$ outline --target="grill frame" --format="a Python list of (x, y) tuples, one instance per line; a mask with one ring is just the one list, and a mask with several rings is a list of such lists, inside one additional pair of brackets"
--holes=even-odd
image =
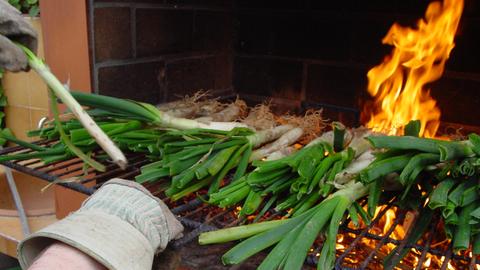
[[(424, 244), (406, 245), (406, 237), (401, 241), (390, 238), (395, 227), (402, 222), (406, 213), (402, 212), (395, 218), (393, 224), (385, 235), (378, 235), (368, 232), (385, 214), (394, 204), (389, 203), (380, 212), (370, 225), (360, 229), (353, 229), (348, 227), (349, 219), (345, 220), (340, 228), (340, 233), (355, 233), (355, 238), (342, 253), (337, 252), (337, 259), (335, 265), (335, 270), (367, 269), (382, 246), (389, 243), (406, 248), (414, 248), (421, 252), (418, 265), (422, 265), (426, 258), (427, 253), (437, 256), (445, 256), (441, 269), (447, 269), (448, 263), (452, 261), (464, 261), (469, 269), (475, 269), (476, 265), (480, 263), (480, 259), (472, 260), (467, 257), (452, 253), (450, 248), (446, 253), (442, 250), (431, 248), (430, 244), (434, 236), (435, 227), (433, 222), (428, 231), (429, 236)], [(90, 196), (108, 179), (115, 178), (133, 179), (140, 171), (140, 167), (150, 161), (142, 154), (126, 152), (126, 156), (130, 162), (125, 171), (121, 169), (116, 165), (108, 161), (104, 162), (107, 168), (106, 172), (95, 172), (91, 167), (87, 171), (87, 175), (83, 174), (82, 160), (75, 158), (46, 165), (37, 159), (22, 161), (12, 161), (0, 162), (3, 165), (18, 171), (41, 179), (51, 183), (56, 183), (65, 187)], [(196, 239), (199, 234), (203, 232), (215, 230), (222, 227), (232, 227), (245, 221), (237, 218), (225, 221), (225, 216), (231, 215), (233, 209), (220, 209), (215, 206), (204, 204), (201, 199), (195, 198), (179, 204), (171, 202), (163, 193), (165, 188), (154, 184), (145, 186), (155, 195), (167, 202), (176, 216), (188, 230), (184, 237), (172, 243), (172, 248), (179, 248)], [(354, 250), (364, 237), (378, 241), (375, 247), (362, 262), (359, 266), (354, 268), (344, 266), (344, 259)], [(21, 152), (27, 153), (31, 150), (18, 146), (0, 149), (0, 155), (6, 155)], [(320, 249), (322, 245), (318, 245), (306, 260), (306, 264), (312, 266), (316, 265), (317, 259), (315, 255)], [(42, 140), (33, 143), (44, 146), (57, 142), (54, 140)], [(268, 218), (263, 218), (259, 220), (267, 220), (282, 214), (269, 210), (267, 214)], [(73, 177), (84, 177), (79, 182), (65, 181)]]

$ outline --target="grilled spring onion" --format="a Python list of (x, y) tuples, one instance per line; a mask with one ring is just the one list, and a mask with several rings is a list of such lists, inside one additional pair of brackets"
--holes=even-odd
[[(398, 197), (401, 203), (407, 198), (414, 198), (419, 196), (417, 187), (425, 192), (430, 190), (428, 207), (441, 212), (446, 235), (452, 240), (454, 251), (468, 250), (471, 246), (475, 255), (480, 254), (480, 194), (478, 186), (478, 178), (480, 171), (480, 135), (470, 134), (469, 139), (464, 141), (443, 141), (415, 137), (416, 130), (412, 124), (411, 136), (384, 136), (370, 137), (369, 140), (375, 148), (383, 148), (383, 152), (377, 155), (375, 161), (361, 173), (360, 179), (364, 184), (373, 183), (375, 187), (388, 175), (398, 173), (398, 181), (403, 187)], [(373, 200), (369, 195), (369, 209), (374, 209), (379, 199)], [(429, 172), (428, 177), (422, 178), (422, 172)], [(389, 264), (394, 266), (395, 262), (393, 258), (389, 260)], [(416, 235), (411, 241), (415, 242)], [(402, 258), (395, 257), (397, 261)]]
[[(30, 153), (7, 155), (0, 156), (0, 161), (15, 160), (25, 160), (35, 158), (39, 158), (46, 164), (72, 158), (76, 154), (71, 150), (73, 146), (83, 153), (91, 152), (99, 149), (99, 146), (77, 119), (72, 119), (64, 122), (54, 121), (52, 125), (38, 130), (31, 131), (27, 134), (32, 137), (35, 136), (46, 139), (59, 139), (59, 142), (48, 146), (40, 146), (21, 141), (7, 134), (3, 138), (17, 144), (21, 145), (34, 151)], [(148, 142), (155, 145), (156, 140), (151, 141), (147, 136), (156, 131), (144, 130), (142, 124), (136, 120), (129, 120), (125, 121), (116, 119), (97, 119), (99, 126), (122, 150), (133, 150), (140, 151), (137, 147)], [(142, 149), (141, 152), (148, 152), (148, 149)], [(97, 166), (94, 166), (97, 170), (103, 170)], [(51, 111), (56, 112), (53, 106)], [(70, 148), (66, 143), (71, 143)]]
[(81, 159), (86, 164), (94, 168), (98, 171), (105, 172), (106, 169), (104, 165), (96, 161), (87, 155), (79, 148), (74, 145), (63, 129), (60, 121), (58, 109), (58, 105), (55, 98), (54, 94), (52, 90), (50, 90), (50, 97), (51, 107), (55, 120), (56, 128), (60, 135), (60, 139), (64, 145), (65, 143), (66, 149), (64, 150), (69, 150), (75, 155)]
[(326, 239), (321, 251), (318, 265), (318, 269), (332, 269), (335, 258), (335, 248), (336, 236), (342, 218), (348, 208), (357, 200), (367, 194), (368, 188), (359, 183), (352, 183), (346, 188), (334, 193), (318, 205), (300, 215), (281, 222), (270, 221), (205, 233), (200, 235), (201, 244), (220, 243), (249, 237), (224, 254), (222, 261), (226, 264), (238, 264), (255, 254), (269, 247), (275, 246), (257, 269), (301, 269), (309, 249), (320, 232), (325, 232)]
[[(261, 161), (254, 161), (253, 163), (256, 169), (250, 173), (226, 186), (210, 196), (209, 203), (217, 204), (221, 207), (225, 207), (232, 206), (244, 200), (244, 205), (240, 214), (243, 215), (248, 215), (255, 212), (265, 197), (271, 195), (283, 194), (284, 192), (289, 190), (295, 179), (299, 177), (292, 167), (297, 168), (299, 167), (303, 157), (314, 155), (320, 160), (324, 157), (323, 146), (319, 145), (316, 147), (304, 148), (294, 154), (277, 160)], [(313, 158), (305, 161), (305, 165), (311, 165)], [(308, 169), (303, 164), (302, 169), (302, 173)]]
[[(301, 269), (309, 249), (320, 232), (325, 232), (326, 240), (323, 246), (319, 260), (318, 269), (332, 269), (335, 258), (335, 247), (336, 237), (341, 220), (347, 210), (354, 220), (358, 220), (359, 211), (355, 210), (356, 201), (368, 194), (369, 188), (360, 183), (355, 183), (352, 176), (352, 181), (343, 184), (341, 190), (334, 191), (334, 187), (332, 184), (332, 193), (317, 205), (313, 206), (320, 198), (321, 193), (328, 182), (314, 184), (315, 190), (302, 200), (303, 205), (297, 210), (297, 214), (283, 223), (279, 224), (270, 222), (247, 225), (238, 228), (229, 228), (228, 235), (222, 230), (200, 235), (201, 244), (225, 242), (250, 237), (226, 253), (222, 258), (224, 264), (237, 264), (260, 251), (275, 245), (269, 254), (259, 267), (259, 269)], [(348, 148), (338, 153), (334, 153), (332, 145), (321, 139), (292, 155), (279, 160), (258, 162), (257, 167), (252, 173), (265, 173), (261, 177), (257, 176), (252, 179), (250, 183), (255, 182), (262, 183), (262, 179), (266, 182), (270, 182), (269, 178), (278, 178), (269, 186), (257, 186), (256, 190), (252, 188), (253, 192), (272, 190), (270, 186), (282, 185), (283, 181), (289, 182), (288, 176), (283, 179), (279, 177), (285, 169), (284, 176), (292, 173), (292, 167), (296, 168), (296, 177), (303, 176), (313, 180), (315, 174), (322, 170), (324, 174), (330, 173), (333, 180), (340, 170), (335, 168), (335, 161), (328, 161), (331, 170), (323, 169), (328, 166), (320, 166), (312, 171), (313, 157), (319, 153), (323, 156), (319, 158), (320, 164), (331, 156), (337, 155), (354, 156), (361, 157), (363, 152), (368, 151), (368, 143), (363, 139), (368, 133), (364, 132), (360, 133), (352, 140)], [(236, 196), (248, 194), (250, 174), (242, 179), (227, 186), (217, 194), (212, 194), (211, 199), (235, 200)], [(295, 201), (297, 194), (294, 193), (286, 199)], [(329, 134), (325, 134), (324, 138), (329, 138)], [(329, 152), (325, 158), (324, 152)], [(255, 230), (258, 226), (262, 230)], [(294, 182), (287, 184), (291, 186)], [(247, 229), (251, 226), (252, 230)], [(249, 231), (253, 233), (244, 233)]]
[(297, 127), (288, 131), (276, 140), (273, 142), (260, 148), (255, 150), (250, 157), (250, 161), (259, 160), (266, 157), (275, 152), (285, 148), (296, 142), (303, 134), (303, 129)]
[(426, 138), (419, 138), (412, 136), (372, 136), (368, 138), (374, 148), (384, 148), (400, 150), (410, 150), (436, 154), (440, 154), (440, 161), (454, 160), (455, 159), (469, 157), (475, 155), (474, 148), (475, 150), (475, 146), (470, 140), (464, 141), (444, 141)]
[(125, 118), (141, 120), (147, 123), (166, 128), (172, 128), (181, 130), (198, 128), (220, 130), (231, 130), (236, 127), (245, 127), (245, 125), (237, 122), (203, 122), (189, 119), (173, 117), (159, 110), (154, 106), (150, 104), (121, 99), (107, 96), (77, 92), (72, 92), (72, 96), (82, 105), (96, 109), (97, 114), (114, 115)]
[(216, 193), (210, 195), (209, 203), (216, 204), (222, 207), (228, 207), (244, 201), (240, 215), (246, 215), (253, 214), (260, 206), (263, 201), (269, 197), (286, 198), (282, 200), (277, 199), (275, 210), (280, 211), (290, 209), (289, 214), (298, 215), (310, 208), (321, 198), (329, 195), (333, 190), (333, 183), (335, 175), (340, 172), (352, 161), (355, 152), (359, 156), (368, 147), (368, 143), (363, 139), (368, 133), (356, 131), (355, 139), (351, 141), (350, 147), (338, 153), (334, 153), (331, 143), (334, 137), (326, 133), (302, 149), (295, 153), (277, 160), (257, 161), (252, 162), (256, 169), (242, 178), (222, 188)]
[[(480, 197), (477, 184), (477, 178), (471, 178), (467, 179), (448, 177), (439, 183), (430, 195), (429, 208), (440, 210), (445, 224), (445, 229), (448, 236), (453, 239), (453, 246), (454, 250), (467, 250), (471, 244), (474, 248), (475, 252), (479, 252), (477, 239), (480, 231)], [(477, 255), (480, 253), (473, 253)]]
[(127, 161), (121, 150), (119, 149), (83, 109), (63, 85), (52, 73), (42, 60), (41, 60), (32, 52), (26, 47), (20, 44), (17, 44), (26, 54), (30, 67), (37, 72), (40, 76), (47, 84), (57, 97), (61, 99), (64, 104), (68, 107), (79, 120), (89, 133), (97, 142), (100, 147), (105, 150), (105, 151), (120, 168), (125, 168), (127, 164)]
[[(208, 116), (214, 114), (223, 109), (227, 105), (221, 103), (215, 99), (209, 99), (209, 94), (210, 95), (208, 91), (199, 91), (190, 96), (186, 96), (182, 99), (156, 105), (159, 110), (165, 112), (170, 115), (176, 117), (188, 118), (192, 118), (204, 116)], [(231, 121), (235, 119), (229, 120), (214, 120), (217, 121)]]
[(206, 114), (206, 115), (199, 118), (196, 118), (197, 121), (206, 122), (216, 121), (225, 122), (233, 121), (241, 116), (241, 115), (245, 110), (247, 106), (246, 105), (244, 101), (240, 100), (237, 99), (236, 101), (229, 104), (223, 109), (217, 112), (213, 113)]
[[(166, 195), (176, 200), (187, 194), (195, 191), (205, 186), (210, 185), (210, 192), (217, 192), (222, 180), (231, 169), (236, 168), (235, 174), (233, 178), (235, 180), (239, 179), (245, 172), (247, 168), (252, 150), (267, 142), (276, 139), (293, 128), (288, 125), (284, 125), (268, 130), (254, 132), (249, 129), (241, 128), (236, 128), (229, 132), (222, 132), (217, 131), (210, 135), (211, 131), (198, 129), (199, 133), (188, 139), (183, 131), (174, 131), (166, 133), (166, 136), (170, 135), (182, 139), (172, 142), (167, 142), (162, 146), (162, 156), (160, 161), (150, 165), (144, 166), (140, 175), (135, 178), (139, 182), (154, 182), (167, 176), (172, 177), (170, 188), (166, 190)], [(190, 187), (195, 184), (195, 188)], [(183, 191), (188, 188), (188, 192)]]

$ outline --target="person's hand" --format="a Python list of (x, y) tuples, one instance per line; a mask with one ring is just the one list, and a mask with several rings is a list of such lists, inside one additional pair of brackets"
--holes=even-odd
[(18, 245), (18, 258), (23, 269), (27, 269), (45, 248), (57, 241), (67, 244), (81, 251), (97, 261), (110, 270), (151, 270), (154, 256), (156, 252), (161, 251), (167, 246), (168, 242), (181, 236), (183, 227), (162, 201), (155, 197), (142, 186), (132, 181), (113, 179), (104, 184), (101, 188), (85, 201), (80, 209), (63, 219), (29, 236)]
[(27, 47), (34, 52), (36, 52), (37, 46), (37, 33), (26, 20), (22, 17), (21, 13), (12, 6), (5, 0), (0, 0), (0, 68), (15, 72), (17, 71), (26, 70), (28, 67), (28, 62), (24, 52), (19, 47), (14, 44), (14, 42), (18, 42)]

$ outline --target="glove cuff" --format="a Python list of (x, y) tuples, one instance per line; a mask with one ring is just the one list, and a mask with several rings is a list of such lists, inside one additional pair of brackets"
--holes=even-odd
[(77, 212), (29, 236), (20, 243), (18, 247), (18, 258), (22, 269), (27, 269), (33, 262), (38, 255), (54, 241), (59, 241), (78, 249), (96, 260), (107, 268), (113, 270), (129, 269), (130, 270), (138, 270), (151, 269), (153, 261), (154, 251), (149, 241), (145, 236), (129, 223), (115, 216), (103, 213), (105, 212), (91, 210), (84, 212)]

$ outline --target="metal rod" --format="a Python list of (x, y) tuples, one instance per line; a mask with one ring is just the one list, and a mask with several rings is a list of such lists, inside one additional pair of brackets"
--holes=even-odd
[(369, 254), (366, 259), (365, 258), (361, 266), (361, 270), (366, 268), (373, 257), (380, 249), (386, 242), (387, 238), (391, 235), (399, 223), (403, 220), (405, 216), (405, 212), (402, 211), (400, 215), (395, 219), (393, 224), (390, 227), (387, 232), (375, 247), (375, 249), (369, 253)]
[(368, 232), (380, 219), (392, 205), (390, 204), (380, 211), (380, 212), (376, 218), (364, 229), (361, 232), (352, 242), (348, 248), (345, 251), (337, 260), (336, 265), (341, 266), (342, 262), (347, 255), (351, 252), (360, 241)]
[(452, 254), (452, 247), (450, 244), (450, 247), (447, 251), (447, 255), (446, 253), (445, 258), (442, 264), (441, 269), (442, 270), (446, 270), (448, 266), (448, 264), (451, 258)]
[[(13, 169), (39, 178), (45, 180), (49, 182), (54, 182), (60, 180), (56, 177), (48, 174), (45, 174), (37, 170), (27, 167), (22, 166), (11, 162), (1, 162), (1, 164), (2, 164)], [(63, 183), (61, 182), (57, 184), (74, 190), (87, 195), (90, 195), (94, 193), (95, 189), (90, 188), (75, 182), (67, 182)]]
[(417, 266), (415, 270), (421, 270), (421, 269), (426, 258), (426, 256), (430, 248), (431, 243), (434, 237), (436, 224), (437, 224), (436, 219), (430, 225), (430, 229), (428, 233), (429, 234), (427, 240), (425, 247), (426, 248), (422, 251), (421, 256), (418, 262)]
[(15, 205), (17, 209), (22, 228), (22, 230), (24, 237), (26, 237), (30, 234), (30, 230), (28, 222), (28, 218), (27, 218), (23, 204), (14, 179), (11, 169), (5, 166), (4, 167), (4, 168), (7, 180)]

